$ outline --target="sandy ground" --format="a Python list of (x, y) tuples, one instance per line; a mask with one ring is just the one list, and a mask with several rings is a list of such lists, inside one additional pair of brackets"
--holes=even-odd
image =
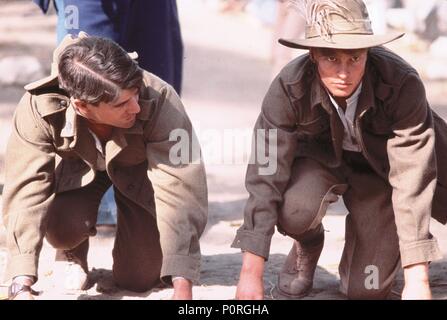
[[(251, 130), (259, 111), (261, 102), (271, 79), (270, 51), (272, 31), (245, 15), (221, 15), (203, 6), (201, 1), (178, 0), (185, 48), (185, 59), (183, 89), (183, 100), (189, 114), (196, 127), (205, 155), (209, 187), (209, 221), (200, 242), (203, 255), (201, 281), (194, 289), (194, 299), (233, 299), (241, 265), (241, 254), (239, 250), (229, 248), (235, 234), (242, 221), (243, 208), (247, 195), (244, 186), (245, 164), (222, 164), (223, 160), (211, 152), (216, 137), (223, 137), (228, 130)], [(41, 254), (39, 274), (40, 279), (35, 288), (42, 291), (40, 299), (169, 299), (173, 289), (159, 289), (139, 294), (121, 290), (114, 286), (111, 275), (114, 227), (99, 227), (97, 236), (91, 239), (89, 258), (93, 286), (88, 290), (80, 292), (67, 292), (62, 289), (62, 274), (53, 264), (55, 250), (45, 243)], [(31, 54), (37, 57), (48, 73), (51, 54), (56, 41), (55, 30), (56, 16), (43, 16), (38, 9), (28, 1), (7, 1), (0, 5), (0, 58), (13, 55)], [(314, 288), (306, 299), (346, 299), (338, 292), (339, 278), (337, 269), (344, 243), (344, 222), (346, 210), (340, 201), (329, 208), (324, 224), (327, 231), (325, 246), (316, 272)], [(275, 291), (276, 275), (282, 265), (291, 246), (291, 240), (277, 233), (273, 237), (270, 257), (265, 270), (265, 299), (286, 299)], [(21, 86), (2, 86), (0, 92), (0, 184), (4, 180), (3, 157), (6, 139), (11, 129), (10, 121), (15, 105), (23, 92)], [(391, 46), (414, 65), (424, 75), (424, 65), (430, 58), (424, 52), (424, 45), (412, 41), (412, 37)], [(447, 299), (447, 259), (431, 264), (431, 283), (434, 299)], [(442, 94), (447, 91), (447, 82), (426, 81), (428, 98), (432, 106), (443, 116), (447, 116), (447, 104)], [(447, 254), (447, 228), (433, 221), (432, 232), (439, 240), (442, 251)], [(0, 280), (3, 276), (6, 256), (4, 227), (0, 223)], [(240, 141), (225, 141), (226, 148), (234, 148), (238, 156), (248, 156), (248, 146)], [(396, 282), (395, 292), (399, 293), (402, 286), (402, 278), (400, 274)]]

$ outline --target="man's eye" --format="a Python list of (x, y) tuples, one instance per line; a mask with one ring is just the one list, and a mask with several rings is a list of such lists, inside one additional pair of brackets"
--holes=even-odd
[(360, 59), (360, 57), (358, 56), (353, 56), (352, 59), (353, 62), (358, 62)]
[(327, 56), (327, 60), (331, 62), (335, 62), (336, 61), (336, 57), (332, 56)]

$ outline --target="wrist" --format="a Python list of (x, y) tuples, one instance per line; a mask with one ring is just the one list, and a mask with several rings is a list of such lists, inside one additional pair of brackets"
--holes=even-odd
[(241, 271), (241, 274), (245, 274), (261, 278), (263, 277), (265, 260), (263, 257), (254, 254), (250, 252), (244, 252), (243, 255), (243, 263)]
[(183, 288), (187, 289), (188, 288), (192, 288), (192, 282), (189, 280), (185, 278), (181, 277), (173, 277), (172, 281), (174, 289), (175, 288)]
[(429, 283), (429, 272), (428, 263), (419, 263), (421, 264), (416, 264), (405, 267), (404, 268), (404, 274), (405, 282), (407, 283), (416, 282), (420, 282)]
[(189, 280), (182, 277), (174, 277), (173, 280), (174, 293), (172, 299), (177, 300), (191, 300), (192, 298), (192, 281)]

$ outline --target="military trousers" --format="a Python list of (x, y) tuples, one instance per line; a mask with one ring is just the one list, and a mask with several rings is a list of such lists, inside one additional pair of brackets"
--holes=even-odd
[[(116, 284), (123, 289), (139, 292), (147, 291), (160, 283), (160, 275), (162, 263), (162, 254), (156, 220), (152, 214), (142, 207), (128, 199), (115, 187), (114, 189), (118, 215), (115, 240), (112, 253), (113, 259), (113, 277)], [(82, 188), (57, 194), (49, 209), (46, 238), (51, 245), (58, 249), (69, 250), (74, 256), (82, 261), (86, 261), (89, 247), (89, 237), (96, 235), (96, 224), (99, 206), (102, 196), (112, 184), (106, 172), (98, 172), (93, 182)]]
[[(400, 258), (399, 243), (391, 199), (392, 191), (390, 184), (373, 171), (361, 153), (344, 151), (342, 165), (336, 168), (329, 168), (314, 160), (307, 158), (298, 158), (294, 161), (291, 179), (284, 195), (284, 201), (278, 219), (278, 227), (279, 231), (299, 241), (310, 241), (320, 235), (323, 229), (322, 220), (329, 205), (337, 201), (341, 195), (348, 211), (345, 222), (345, 243), (339, 267), (339, 272), (341, 281), (340, 290), (351, 299), (384, 299), (389, 295), (397, 272), (400, 268)], [(369, 278), (375, 270), (378, 280), (376, 284)]]

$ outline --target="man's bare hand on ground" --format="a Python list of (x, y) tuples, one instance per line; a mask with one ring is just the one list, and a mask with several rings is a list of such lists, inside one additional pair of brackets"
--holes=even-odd
[(243, 263), (237, 288), (236, 295), (236, 299), (241, 300), (262, 300), (264, 296), (263, 278), (264, 266), (265, 261), (263, 257), (258, 256), (249, 252), (244, 252), (243, 257)]

